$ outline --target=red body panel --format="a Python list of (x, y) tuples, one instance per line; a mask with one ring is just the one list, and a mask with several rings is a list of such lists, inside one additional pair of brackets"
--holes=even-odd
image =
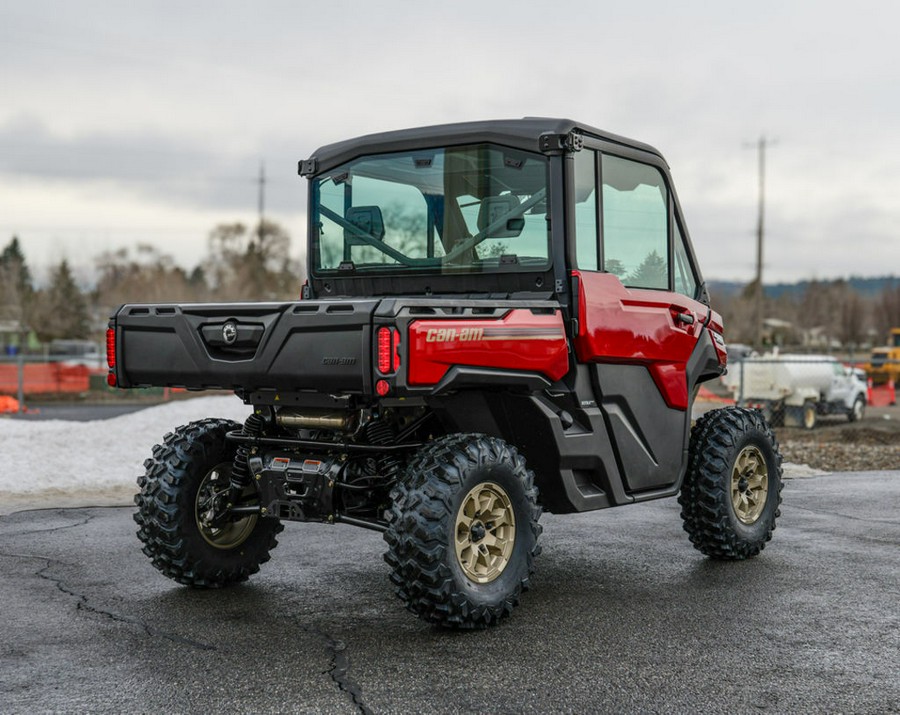
[(409, 325), (409, 351), (408, 384), (416, 386), (437, 384), (453, 365), (519, 370), (540, 373), (552, 381), (559, 379), (568, 371), (568, 348), (561, 312), (556, 310), (553, 314), (536, 314), (526, 309), (514, 309), (499, 319), (435, 320), (418, 320)]
[[(579, 280), (579, 330), (574, 343), (579, 362), (606, 362), (646, 364), (668, 407), (685, 411), (688, 406), (686, 365), (696, 345), (701, 324), (708, 318), (709, 309), (704, 305), (685, 296), (667, 291), (625, 288), (615, 275), (607, 273), (572, 272)], [(679, 314), (692, 317), (694, 322), (688, 324), (677, 319)]]
[(722, 316), (715, 311), (711, 311), (711, 316), (708, 325), (710, 331), (713, 338), (713, 342), (717, 355), (719, 363), (723, 368), (727, 366), (727, 356), (726, 345), (724, 337), (724, 325)]

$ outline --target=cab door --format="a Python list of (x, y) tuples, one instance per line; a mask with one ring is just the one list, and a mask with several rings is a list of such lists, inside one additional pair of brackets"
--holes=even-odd
[[(698, 283), (689, 245), (681, 229), (674, 200), (663, 172), (651, 163), (606, 153), (592, 159), (590, 151), (587, 160), (596, 161), (599, 228), (597, 255), (579, 247), (573, 282), (578, 295), (577, 331), (573, 341), (578, 361), (590, 364), (595, 390), (616, 447), (628, 490), (633, 493), (668, 488), (680, 478), (685, 459), (690, 421), (690, 391), (702, 368), (694, 358), (710, 309), (697, 299)], [(575, 169), (576, 200), (586, 192), (577, 190), (578, 181), (587, 181), (588, 170), (580, 156), (576, 154)], [(582, 221), (576, 228), (578, 247), (589, 241), (590, 231)]]
[(852, 374), (852, 368), (846, 368), (839, 362), (835, 360), (831, 363), (832, 371), (832, 381), (831, 388), (827, 397), (827, 401), (838, 403), (848, 408), (852, 405), (855, 398), (855, 381)]

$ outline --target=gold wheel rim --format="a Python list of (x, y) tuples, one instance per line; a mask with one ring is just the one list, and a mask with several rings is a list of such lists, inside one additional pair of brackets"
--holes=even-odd
[(509, 496), (501, 486), (492, 482), (482, 482), (469, 491), (463, 499), (457, 514), (454, 536), (455, 553), (459, 564), (467, 578), (476, 583), (482, 584), (489, 583), (498, 578), (510, 561), (515, 541), (515, 515)]
[[(240, 545), (249, 537), (256, 525), (258, 518), (254, 513), (236, 521), (230, 521), (220, 526), (213, 526), (211, 522), (214, 512), (214, 503), (217, 498), (227, 498), (227, 493), (230, 489), (231, 463), (222, 463), (210, 470), (200, 484), (195, 502), (195, 522), (202, 537), (207, 543), (215, 548), (224, 550), (233, 549)], [(254, 490), (252, 484), (245, 492)]]
[(765, 460), (760, 450), (755, 446), (747, 446), (739, 453), (732, 470), (731, 498), (734, 511), (740, 522), (750, 525), (757, 521), (766, 505), (768, 490), (768, 468)]

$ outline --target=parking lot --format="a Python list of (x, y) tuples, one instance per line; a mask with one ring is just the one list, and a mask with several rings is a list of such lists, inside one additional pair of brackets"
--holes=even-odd
[(534, 585), (512, 618), (489, 632), (454, 633), (432, 628), (406, 613), (390, 591), (380, 535), (343, 526), (288, 525), (271, 562), (248, 584), (218, 592), (195, 591), (175, 585), (156, 572), (140, 552), (129, 508), (45, 510), (14, 513), (0, 519), (0, 598), (4, 604), (0, 638), (0, 700), (3, 712), (196, 712), (200, 711), (345, 713), (484, 712), (895, 712), (900, 710), (900, 620), (897, 585), (900, 574), (900, 472), (826, 475), (786, 481), (782, 518), (773, 541), (758, 559), (737, 564), (707, 561), (687, 543), (674, 500), (572, 516), (544, 515), (544, 548)]

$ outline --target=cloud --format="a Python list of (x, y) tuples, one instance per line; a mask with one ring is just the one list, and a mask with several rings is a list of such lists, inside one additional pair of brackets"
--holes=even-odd
[[(144, 196), (154, 201), (178, 207), (191, 206), (204, 210), (239, 211), (256, 208), (261, 156), (240, 152), (217, 151), (201, 143), (159, 133), (134, 131), (114, 132), (106, 130), (71, 136), (52, 134), (38, 119), (21, 117), (0, 126), (0, 176), (46, 181), (49, 185), (102, 183), (123, 194)], [(268, 160), (266, 167), (266, 205), (273, 211), (289, 211), (298, 209), (297, 196), (303, 193), (304, 183), (296, 174), (296, 158), (281, 153), (276, 161)]]
[[(806, 277), (810, 271), (883, 272), (899, 265), (900, 146), (895, 128), (900, 124), (900, 70), (893, 33), (900, 19), (900, 5), (884, 2), (867, 3), (866, 11), (848, 12), (843, 2), (729, 4), (688, 0), (675, 4), (658, 0), (615, 7), (597, 2), (564, 2), (554, 6), (523, 0), (514, 6), (462, 0), (449, 7), (389, 0), (374, 5), (339, 0), (314, 6), (284, 1), (259, 6), (235, 2), (197, 2), (174, 18), (172, 5), (129, 5), (97, 0), (89, 3), (21, 6), (0, 12), (0, 78), (7, 101), (0, 108), (0, 181), (42, 183), (46, 204), (77, 186), (106, 194), (122, 216), (143, 200), (144, 210), (133, 213), (135, 224), (153, 211), (170, 212), (195, 226), (211, 214), (252, 216), (256, 208), (259, 161), (266, 161), (266, 208), (275, 218), (305, 212), (307, 182), (296, 176), (296, 161), (310, 155), (317, 146), (360, 134), (424, 124), (527, 115), (571, 117), (658, 146), (671, 165), (691, 233), (707, 277), (750, 278), (753, 274), (756, 209), (756, 157), (741, 145), (765, 133), (780, 140), (769, 155), (767, 197), (771, 274)], [(3, 221), (27, 224), (17, 206), (5, 205)], [(77, 221), (88, 228), (92, 216), (86, 210)]]

